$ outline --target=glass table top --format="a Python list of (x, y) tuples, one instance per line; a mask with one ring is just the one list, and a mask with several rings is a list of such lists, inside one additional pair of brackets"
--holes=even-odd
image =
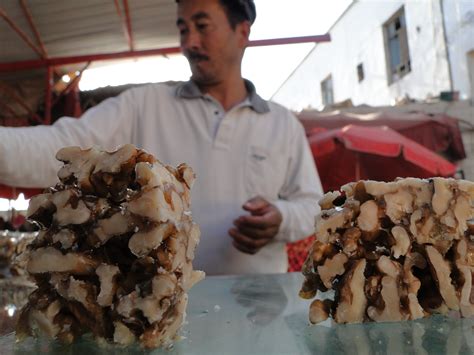
[[(474, 354), (474, 319), (459, 319), (455, 317), (435, 316), (415, 321), (388, 323), (373, 323), (341, 325), (328, 320), (317, 325), (310, 325), (308, 319), (308, 310), (310, 302), (299, 298), (298, 294), (303, 278), (298, 272), (290, 274), (239, 276), (217, 276), (209, 277), (193, 287), (189, 295), (189, 302), (187, 312), (187, 321), (181, 332), (182, 339), (176, 342), (171, 348), (147, 351), (135, 346), (124, 348), (108, 345), (100, 347), (90, 338), (84, 337), (72, 345), (67, 346), (45, 339), (28, 339), (21, 343), (16, 343), (12, 328), (2, 327), (3, 334), (0, 338), (0, 354), (36, 354), (40, 353), (61, 354), (138, 354), (274, 354), (467, 354)], [(10, 305), (3, 305), (5, 310), (12, 309)], [(323, 293), (323, 299), (332, 295)]]

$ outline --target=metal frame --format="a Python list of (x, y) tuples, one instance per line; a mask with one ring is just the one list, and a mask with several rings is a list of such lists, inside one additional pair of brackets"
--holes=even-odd
[(260, 46), (282, 45), (289, 44), (313, 43), (330, 42), (331, 40), (330, 34), (325, 34), (321, 35), (305, 36), (268, 39), (250, 41), (249, 47)]
[(26, 18), (33, 33), (34, 33), (36, 40), (38, 43), (42, 53), (42, 57), (44, 58), (48, 57), (48, 54), (40, 35), (38, 30), (34, 22), (30, 11), (25, 1), (26, 0), (19, 0), (21, 7)]
[[(26, 44), (37, 53), (42, 60), (47, 59), (47, 53), (46, 49), (28, 8), (24, 0), (19, 0), (20, 6), (22, 7), (23, 13), (40, 47), (36, 46), (28, 35), (20, 29), (4, 10), (0, 7), (0, 15), (7, 23), (11, 27), (13, 31), (17, 33)], [(14, 92), (4, 85), (0, 85), (0, 88), (5, 92), (26, 110), (33, 120), (38, 123), (51, 124), (51, 109), (52, 105), (51, 100), (52, 97), (51, 92), (53, 77), (53, 68), (49, 66), (46, 67), (45, 114), (44, 120), (42, 119), (35, 113), (30, 110), (22, 98), (18, 97)]]
[(125, 12), (125, 18), (123, 17), (121, 9), (119, 4), (119, 0), (114, 0), (114, 3), (123, 28), (124, 34), (130, 50), (131, 51), (133, 52), (135, 47), (133, 38), (131, 18), (128, 4), (128, 0), (122, 0), (124, 12)]
[(56, 98), (53, 102), (53, 106), (64, 96), (68, 94), (77, 84), (82, 76), (83, 72), (90, 66), (91, 62), (89, 62), (78, 72), (80, 73), (73, 78), (63, 90)]
[(8, 104), (8, 103), (0, 101), (0, 108), (1, 108), (6, 111), (14, 117), (15, 117), (16, 113)]
[(35, 45), (28, 35), (21, 30), (9, 16), (0, 6), (0, 15), (12, 29), (15, 32), (19, 35), (26, 44), (42, 58), (44, 58), (44, 56), (42, 50)]
[[(167, 47), (163, 48), (137, 51), (133, 50), (123, 52), (94, 54), (78, 56), (66, 57), (46, 58), (37, 60), (33, 60), (4, 63), (0, 63), (0, 72), (15, 71), (42, 68), (42, 67), (49, 68), (57, 66), (75, 64), (87, 62), (111, 60), (151, 56), (177, 54), (181, 52), (180, 47)], [(330, 34), (323, 35), (270, 39), (251, 41), (248, 47), (277, 45), (301, 43), (309, 43), (326, 42), (330, 41)], [(51, 88), (49, 85), (52, 85), (51, 72), (47, 70), (46, 101), (45, 123), (50, 124), (50, 112), (52, 105), (49, 104)], [(130, 43), (133, 47), (133, 42)]]
[[(15, 71), (40, 68), (50, 66), (57, 66), (74, 64), (92, 61), (98, 61), (120, 59), (148, 56), (177, 54), (180, 53), (180, 47), (168, 47), (164, 48), (145, 50), (120, 52), (110, 53), (103, 53), (77, 56), (49, 58), (45, 59), (0, 63), (0, 72)], [(281, 45), (286, 44), (307, 43), (330, 42), (330, 34), (311, 36), (270, 39), (249, 41), (249, 47), (260, 46)]]
[[(37, 115), (33, 112), (32, 117), (37, 121), (47, 124), (51, 124), (51, 109), (58, 100), (52, 101), (52, 88), (54, 84), (54, 74), (61, 75), (56, 67), (61, 66), (86, 62), (88, 67), (90, 62), (108, 60), (148, 56), (176, 54), (180, 52), (180, 47), (170, 47), (136, 51), (134, 42), (132, 26), (132, 22), (128, 0), (122, 0), (122, 8), (118, 0), (114, 0), (117, 13), (123, 28), (125, 37), (129, 47), (129, 51), (114, 53), (101, 53), (88, 55), (50, 58), (40, 34), (25, 0), (18, 0), (21, 8), (38, 45), (16, 24), (4, 10), (0, 7), (0, 17), (4, 19), (14, 32), (16, 32), (21, 38), (41, 59), (33, 60), (0, 63), (0, 72), (7, 72), (39, 68), (46, 68), (45, 93), (45, 105), (44, 120), (38, 119)], [(321, 42), (330, 41), (330, 34), (325, 35), (270, 39), (250, 41), (249, 47), (300, 43)], [(15, 96), (15, 100), (23, 106), (21, 107), (28, 108), (21, 98)], [(79, 80), (75, 78), (74, 84)], [(6, 91), (5, 86), (2, 90)]]
[(1, 90), (13, 100), (17, 102), (30, 116), (34, 121), (38, 123), (42, 123), (43, 121), (40, 117), (27, 106), (22, 98), (18, 97), (16, 93), (9, 87), (7, 85), (0, 82), (0, 90)]
[(46, 81), (45, 88), (46, 86), (45, 97), (45, 105), (44, 120), (43, 124), (47, 125), (51, 124), (51, 120), (52, 100), (52, 87), (54, 83), (53, 73), (53, 69), (50, 65), (46, 69)]
[[(398, 81), (411, 72), (409, 46), (406, 27), (406, 20), (404, 6), (402, 6), (387, 20), (382, 26), (384, 40), (385, 60), (386, 64), (387, 82), (389, 86)], [(401, 71), (399, 66), (394, 73), (392, 69), (392, 55), (390, 49), (390, 38), (388, 28), (396, 19), (402, 17), (404, 20), (404, 26), (397, 30), (397, 36), (399, 40), (400, 50), (400, 56), (401, 64), (406, 67)]]

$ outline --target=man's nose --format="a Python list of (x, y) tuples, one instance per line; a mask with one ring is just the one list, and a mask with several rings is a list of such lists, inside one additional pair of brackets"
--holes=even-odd
[(201, 44), (200, 36), (199, 35), (196, 31), (190, 30), (184, 38), (182, 38), (181, 45), (183, 49), (188, 49), (195, 50), (200, 48)]

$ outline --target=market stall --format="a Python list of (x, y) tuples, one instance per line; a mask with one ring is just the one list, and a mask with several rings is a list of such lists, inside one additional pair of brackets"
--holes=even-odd
[[(23, 255), (28, 235), (5, 233), (1, 250), (5, 251), (4, 280), (0, 283), (1, 303), (0, 353), (143, 353), (142, 345), (155, 353), (239, 354), (348, 353), (473, 352), (474, 347), (472, 336), (474, 304), (471, 300), (472, 239), (474, 228), (466, 222), (472, 215), (473, 186), (467, 182), (453, 184), (451, 180), (410, 180), (402, 185), (354, 184), (345, 189), (345, 195), (329, 194), (319, 203), (324, 214), (316, 216), (318, 240), (311, 249), (304, 273), (212, 276), (205, 278), (202, 271), (193, 269), (194, 255), (201, 234), (190, 210), (190, 193), (195, 177), (193, 170), (184, 163), (176, 167), (165, 166), (148, 153), (128, 144), (113, 152), (71, 147), (61, 149), (56, 156), (63, 164), (58, 173), (60, 183), (44, 192), (31, 202), (28, 214), (41, 228), (41, 232), (30, 235), (35, 240)], [(319, 140), (309, 135), (315, 157), (336, 152), (332, 162), (342, 156), (336, 145), (358, 154), (348, 158), (355, 162), (351, 181), (367, 177), (359, 153), (376, 153), (382, 157), (401, 158), (429, 176), (452, 176), (456, 167), (409, 139), (387, 129), (345, 127), (341, 130), (318, 131)], [(114, 3), (127, 40), (128, 51), (51, 58), (42, 43), (24, 2), (20, 2), (39, 46), (31, 42), (2, 8), (0, 14), (11, 28), (39, 55), (40, 59), (0, 64), (0, 70), (46, 68), (46, 83), (43, 117), (31, 117), (47, 124), (53, 122), (51, 85), (56, 67), (92, 61), (152, 54), (149, 49), (136, 50), (128, 1)], [(212, 254), (224, 256), (218, 266), (221, 273), (229, 258), (217, 248)], [(320, 318), (314, 316), (316, 307), (327, 304)], [(449, 238), (436, 239), (442, 227)], [(34, 286), (25, 277), (25, 268), (34, 281)], [(155, 53), (172, 53), (176, 46)], [(254, 153), (254, 158), (261, 162), (267, 158)], [(410, 229), (416, 242), (410, 239), (405, 228)], [(282, 214), (271, 238), (276, 237)], [(336, 180), (336, 191), (343, 182)], [(216, 213), (207, 213), (217, 221)], [(304, 41), (322, 40), (313, 37)]]

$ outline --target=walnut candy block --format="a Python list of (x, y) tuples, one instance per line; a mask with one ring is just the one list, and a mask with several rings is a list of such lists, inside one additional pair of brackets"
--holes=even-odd
[(171, 343), (184, 321), (188, 290), (205, 276), (203, 272), (193, 270), (192, 261), (200, 236), (199, 228), (192, 220), (190, 210), (190, 190), (195, 177), (192, 169), (183, 163), (176, 168), (163, 165), (151, 155), (131, 145), (125, 145), (114, 152), (106, 152), (93, 148), (85, 150), (75, 147), (61, 148), (56, 157), (65, 164), (58, 172), (60, 183), (32, 199), (28, 211), (28, 217), (42, 226), (40, 234), (32, 243), (28, 252), (27, 270), (33, 277), (38, 287), (30, 296), (28, 304), (23, 308), (17, 326), (18, 339), (33, 335), (45, 335), (69, 343), (82, 334), (91, 332), (97, 338), (125, 345), (138, 341), (145, 347), (152, 348)]
[(321, 212), (316, 219), (316, 238), (303, 267), (305, 279), (300, 292), (301, 298), (312, 299), (320, 291), (335, 290), (334, 300), (314, 300), (310, 306), (309, 317), (311, 323), (318, 323), (331, 316), (339, 323), (352, 323), (372, 321), (401, 321), (421, 318), (434, 313), (446, 313), (450, 310), (459, 311), (462, 317), (474, 317), (474, 290), (472, 286), (474, 273), (474, 226), (470, 221), (474, 216), (474, 182), (441, 178), (426, 179), (406, 178), (391, 182), (361, 181), (343, 186), (340, 192), (328, 192), (320, 202)]

